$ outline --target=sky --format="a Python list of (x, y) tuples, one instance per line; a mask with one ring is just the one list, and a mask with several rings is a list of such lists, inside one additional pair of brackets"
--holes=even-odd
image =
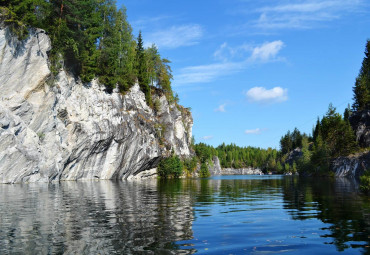
[(370, 38), (370, 1), (366, 0), (188, 0), (184, 1), (172, 0), (118, 0), (117, 5), (126, 7), (128, 18), (136, 37), (141, 29), (145, 46), (156, 44), (162, 57), (172, 61), (171, 65), (174, 77), (171, 87), (178, 93), (181, 105), (191, 108), (194, 121), (193, 134), (196, 142), (202, 142), (215, 146), (224, 143), (234, 143), (240, 146), (270, 147), (279, 149), (280, 137), (296, 127), (303, 132), (310, 133), (318, 117), (322, 117), (326, 112), (331, 102), (342, 115), (347, 105), (352, 103), (352, 87), (359, 72), (364, 55), (366, 40)]

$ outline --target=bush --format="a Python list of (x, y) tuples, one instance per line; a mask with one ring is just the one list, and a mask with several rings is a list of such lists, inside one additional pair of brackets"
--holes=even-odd
[(187, 175), (191, 175), (195, 170), (197, 167), (197, 165), (198, 161), (196, 157), (194, 155), (194, 157), (187, 159), (186, 158), (183, 162), (185, 172), (186, 170)]
[(158, 166), (157, 170), (158, 174), (161, 178), (178, 178), (182, 175), (182, 171), (183, 167), (182, 163), (179, 157), (175, 155), (171, 156), (172, 157), (162, 159)]
[(200, 179), (201, 178), (205, 178), (210, 177), (210, 173), (206, 164), (207, 163), (202, 163), (201, 166), (199, 174)]
[(370, 171), (368, 170), (367, 170), (364, 175), (360, 177), (360, 184), (361, 182), (360, 188), (363, 192), (368, 193), (370, 193)]

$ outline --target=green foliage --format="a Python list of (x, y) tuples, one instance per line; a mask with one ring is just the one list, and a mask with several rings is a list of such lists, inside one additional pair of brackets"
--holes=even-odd
[(155, 99), (153, 104), (153, 108), (155, 112), (159, 112), (161, 108), (161, 103), (159, 99), (157, 99), (159, 98)]
[[(330, 157), (346, 156), (358, 149), (358, 146), (355, 137), (354, 133), (348, 121), (344, 120), (340, 114), (336, 113), (336, 109), (330, 103), (328, 110), (326, 114), (322, 119), (318, 126), (317, 137), (315, 137), (315, 145), (318, 150), (324, 149), (325, 150), (324, 154)], [(320, 143), (322, 139), (322, 144), (318, 145), (316, 141), (320, 135), (321, 137), (319, 141)]]
[(308, 136), (305, 134), (301, 134), (299, 130), (296, 127), (293, 132), (288, 131), (286, 135), (283, 136), (280, 140), (280, 145), (282, 154), (285, 154), (293, 150), (298, 147), (301, 147), (303, 138)]
[(348, 104), (348, 105), (344, 112), (343, 117), (345, 121), (349, 121), (349, 118), (352, 114), (352, 110), (350, 106), (350, 104)]
[(144, 48), (142, 36), (141, 31), (140, 31), (137, 39), (136, 56), (136, 64), (138, 76), (138, 81), (141, 89), (144, 93), (146, 98), (146, 101), (149, 106), (152, 106), (151, 91), (149, 86), (150, 80), (149, 74), (148, 72), (147, 57)]
[(203, 143), (200, 143), (194, 146), (195, 152), (200, 161), (200, 162), (204, 163), (208, 160), (212, 159), (212, 157), (213, 155), (217, 155), (217, 151), (211, 146), (207, 145)]
[(360, 188), (363, 192), (368, 193), (370, 194), (370, 170), (367, 170), (360, 178), (360, 184), (361, 182)]
[(279, 162), (278, 161), (276, 168), (277, 173), (279, 174), (283, 173), (283, 167), (281, 163)]
[(365, 51), (365, 57), (364, 57), (360, 71), (353, 88), (354, 98), (353, 108), (355, 111), (359, 111), (363, 110), (368, 109), (370, 108), (370, 40), (368, 40), (366, 44)]
[[(355, 136), (348, 119), (351, 112), (348, 107), (345, 113), (346, 118), (342, 118), (340, 114), (336, 112), (336, 109), (330, 104), (327, 112), (322, 119), (318, 119), (315, 127), (313, 130), (313, 141), (310, 147), (310, 138), (304, 135), (299, 140), (301, 145), (302, 157), (298, 159), (296, 163), (298, 171), (303, 172), (321, 175), (325, 175), (329, 174), (331, 158), (332, 159), (339, 156), (346, 156), (358, 150), (358, 145)], [(296, 141), (293, 137), (290, 132), (281, 139), (282, 150), (292, 149), (295, 146), (288, 146)], [(292, 132), (299, 134), (299, 131)]]
[(279, 160), (280, 155), (277, 150), (269, 148), (267, 150), (265, 149), (250, 147), (240, 147), (233, 144), (227, 145), (223, 144), (215, 148), (211, 146), (207, 145), (203, 143), (198, 144), (194, 145), (194, 149), (197, 156), (202, 164), (211, 160), (213, 156), (218, 156), (222, 168), (229, 168), (258, 167), (267, 170), (276, 171), (277, 163), (280, 159)]
[(199, 173), (199, 177), (201, 178), (205, 178), (210, 177), (210, 173), (209, 171), (206, 163), (202, 163), (201, 166)]
[(97, 77), (106, 87), (107, 92), (112, 92), (114, 88), (118, 87), (119, 91), (124, 93), (138, 80), (141, 89), (146, 97), (147, 104), (152, 106), (150, 86), (156, 86), (163, 91), (169, 100), (174, 100), (171, 84), (172, 75), (169, 60), (161, 58), (155, 45), (145, 50), (141, 32), (136, 41), (132, 34), (132, 28), (128, 22), (125, 8), (117, 9), (115, 0), (87, 0), (83, 1), (69, 0), (55, 0), (51, 1), (39, 0), (17, 0), (7, 1), (1, 0), (0, 5), (0, 19), (5, 22), (13, 33), (21, 40), (26, 39), (30, 27), (38, 27), (44, 29), (51, 39), (52, 48), (48, 54), (51, 65), (50, 68), (53, 74), (57, 75), (61, 68), (80, 77), (83, 82), (88, 82)]
[(197, 157), (194, 156), (194, 157), (187, 159), (186, 158), (183, 162), (183, 166), (185, 171), (189, 176), (196, 170), (198, 161)]
[(312, 155), (312, 151), (310, 149), (308, 138), (304, 138), (302, 141), (302, 148), (301, 146), (302, 155), (297, 161), (297, 171), (300, 172), (307, 172), (305, 173), (311, 172), (314, 167), (313, 166), (311, 160)]
[(285, 173), (289, 173), (290, 171), (290, 165), (287, 163), (285, 163), (284, 166), (284, 171)]
[(182, 174), (183, 167), (182, 163), (180, 159), (177, 155), (174, 155), (168, 158), (162, 159), (157, 168), (158, 174), (161, 178), (179, 178)]

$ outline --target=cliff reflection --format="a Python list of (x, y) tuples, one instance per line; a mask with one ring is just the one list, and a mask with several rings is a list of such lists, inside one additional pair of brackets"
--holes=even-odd
[(210, 179), (195, 179), (135, 182), (113, 182), (109, 181), (89, 182), (67, 182), (56, 184), (0, 185), (0, 254), (192, 254), (198, 251), (213, 254), (248, 254), (257, 251), (261, 253), (279, 253), (287, 251), (304, 254), (311, 254), (313, 248), (319, 254), (329, 254), (338, 251), (370, 253), (370, 198), (362, 196), (357, 192), (357, 184), (346, 179), (315, 179), (275, 176), (224, 176)]
[(101, 181), (97, 182), (68, 182), (57, 184), (0, 186), (1, 195), (0, 200), (0, 254), (15, 253), (50, 254), (98, 254), (111, 254), (115, 253), (124, 254), (131, 253), (138, 254), (171, 253), (193, 253), (193, 250), (179, 251), (174, 243), (179, 240), (192, 239), (192, 224), (193, 216), (190, 197), (185, 194), (177, 197), (175, 190), (168, 190), (164, 184), (158, 189), (156, 180), (141, 183)]

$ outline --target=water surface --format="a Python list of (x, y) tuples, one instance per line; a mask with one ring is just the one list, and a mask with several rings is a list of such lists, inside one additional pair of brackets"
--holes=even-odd
[(0, 185), (0, 254), (195, 254), (334, 254), (370, 254), (370, 198), (359, 194), (357, 183), (346, 179), (304, 179), (296, 177), (270, 176), (225, 176), (208, 179), (192, 179), (162, 182), (156, 180), (141, 182), (116, 182), (110, 181), (88, 182), (65, 182), (53, 184)]

